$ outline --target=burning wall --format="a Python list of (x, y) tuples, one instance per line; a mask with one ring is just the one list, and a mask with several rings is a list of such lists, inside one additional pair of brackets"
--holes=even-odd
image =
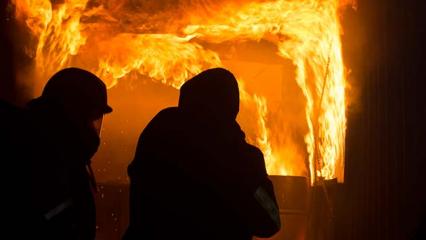
[[(185, 80), (207, 68), (223, 66), (235, 72), (240, 84), (242, 103), (239, 121), (246, 132), (248, 140), (263, 149), (269, 174), (311, 176), (312, 183), (319, 178), (337, 178), (343, 182), (345, 127), (346, 129), (345, 70), (341, 52), (339, 9), (351, 3), (337, 0), (216, 1), (198, 0), (161, 1), (125, 0), (64, 0), (60, 1), (38, 0), (14, 0), (16, 19), (30, 32), (31, 38), (24, 47), (35, 63), (31, 76), (35, 80), (34, 95), (38, 95), (49, 76), (59, 69), (68, 66), (78, 66), (92, 71), (100, 76), (110, 88), (111, 100), (119, 106), (133, 106), (125, 111), (116, 106), (117, 117), (109, 116), (105, 122), (104, 140), (106, 144), (97, 157), (111, 157), (111, 147), (118, 154), (111, 160), (125, 166), (131, 159), (137, 135), (149, 119), (163, 106), (176, 104), (177, 90)], [(141, 88), (144, 94), (128, 94), (136, 89)], [(106, 168), (99, 158), (99, 169)], [(138, 129), (131, 121), (140, 123)], [(119, 139), (129, 143), (123, 145)]]

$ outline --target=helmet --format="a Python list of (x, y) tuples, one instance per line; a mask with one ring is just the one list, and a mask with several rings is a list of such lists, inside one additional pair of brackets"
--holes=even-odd
[(94, 119), (104, 114), (112, 112), (112, 108), (107, 103), (107, 93), (105, 84), (95, 75), (85, 70), (77, 68), (67, 68), (58, 72), (51, 77), (45, 86), (42, 93), (41, 99), (58, 104), (71, 114), (75, 114)]

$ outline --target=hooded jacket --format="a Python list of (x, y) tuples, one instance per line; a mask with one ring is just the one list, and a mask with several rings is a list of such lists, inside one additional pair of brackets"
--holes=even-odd
[(255, 193), (259, 186), (265, 186), (274, 204), (276, 204), (271, 183), (268, 179), (261, 151), (255, 147), (246, 143), (244, 134), (235, 120), (239, 106), (238, 84), (233, 75), (227, 70), (218, 68), (205, 71), (188, 81), (181, 87), (178, 107), (164, 109), (154, 117), (141, 134), (137, 147), (135, 157), (128, 169), (131, 182), (130, 193), (130, 225), (124, 239), (227, 239), (237, 240), (250, 239), (254, 236), (269, 236), (279, 230), (279, 223), (273, 221), (255, 197)]

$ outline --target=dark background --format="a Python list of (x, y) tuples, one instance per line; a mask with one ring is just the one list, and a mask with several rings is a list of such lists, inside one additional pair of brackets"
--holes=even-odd
[[(360, 106), (348, 110), (348, 125), (347, 136), (344, 196), (346, 204), (344, 211), (344, 221), (345, 235), (340, 239), (410, 239), (420, 227), (426, 232), (426, 152), (426, 67), (425, 54), (426, 6), (424, 1), (416, 1), (360, 0), (356, 18), (361, 29), (359, 33), (362, 37), (358, 55), (351, 64), (355, 78), (360, 81), (361, 91), (359, 99)], [(351, 31), (346, 31), (345, 38), (351, 37)]]
[[(425, 39), (426, 23), (426, 1), (364, 0), (358, 0), (358, 10), (345, 13), (350, 21), (344, 21), (345, 34), (343, 40), (347, 64), (352, 69), (351, 78), (356, 80), (355, 86), (358, 90), (357, 103), (348, 108), (348, 124), (346, 150), (345, 182), (343, 188), (344, 203), (339, 224), (341, 228), (340, 239), (412, 239), (418, 230), (425, 230), (426, 212), (426, 59)], [(15, 67), (19, 53), (13, 53), (13, 45), (12, 36), (16, 30), (10, 20), (11, 13), (7, 6), (8, 1), (0, 1), (1, 12), (0, 69), (0, 98), (16, 104), (22, 104), (22, 99), (26, 99), (25, 91), (19, 90), (15, 81)], [(350, 46), (345, 46), (345, 42), (352, 42)]]

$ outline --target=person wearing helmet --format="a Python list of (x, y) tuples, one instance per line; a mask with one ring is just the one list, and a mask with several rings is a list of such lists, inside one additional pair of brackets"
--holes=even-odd
[(239, 91), (237, 82), (233, 74), (223, 68), (215, 68), (204, 71), (186, 82), (181, 88), (178, 106), (164, 109), (155, 116), (142, 132), (137, 147), (135, 157), (127, 169), (131, 182), (130, 191), (130, 223), (123, 240), (136, 239), (165, 240), (171, 239), (203, 240), (251, 240), (253, 236), (269, 237), (280, 229), (279, 213), (275, 198), (272, 184), (267, 175), (262, 152), (257, 148), (247, 143), (243, 132), (236, 121), (239, 110)]
[(91, 159), (97, 150), (100, 142), (100, 131), (103, 115), (112, 111), (107, 102), (107, 93), (105, 84), (96, 76), (88, 71), (76, 68), (67, 68), (58, 72), (51, 77), (45, 86), (41, 96), (29, 101), (26, 118), (28, 122), (27, 145), (29, 149), (31, 196), (31, 223), (34, 239), (95, 239), (96, 225), (95, 203), (93, 194), (96, 190), (96, 184), (92, 170), (90, 166)]

